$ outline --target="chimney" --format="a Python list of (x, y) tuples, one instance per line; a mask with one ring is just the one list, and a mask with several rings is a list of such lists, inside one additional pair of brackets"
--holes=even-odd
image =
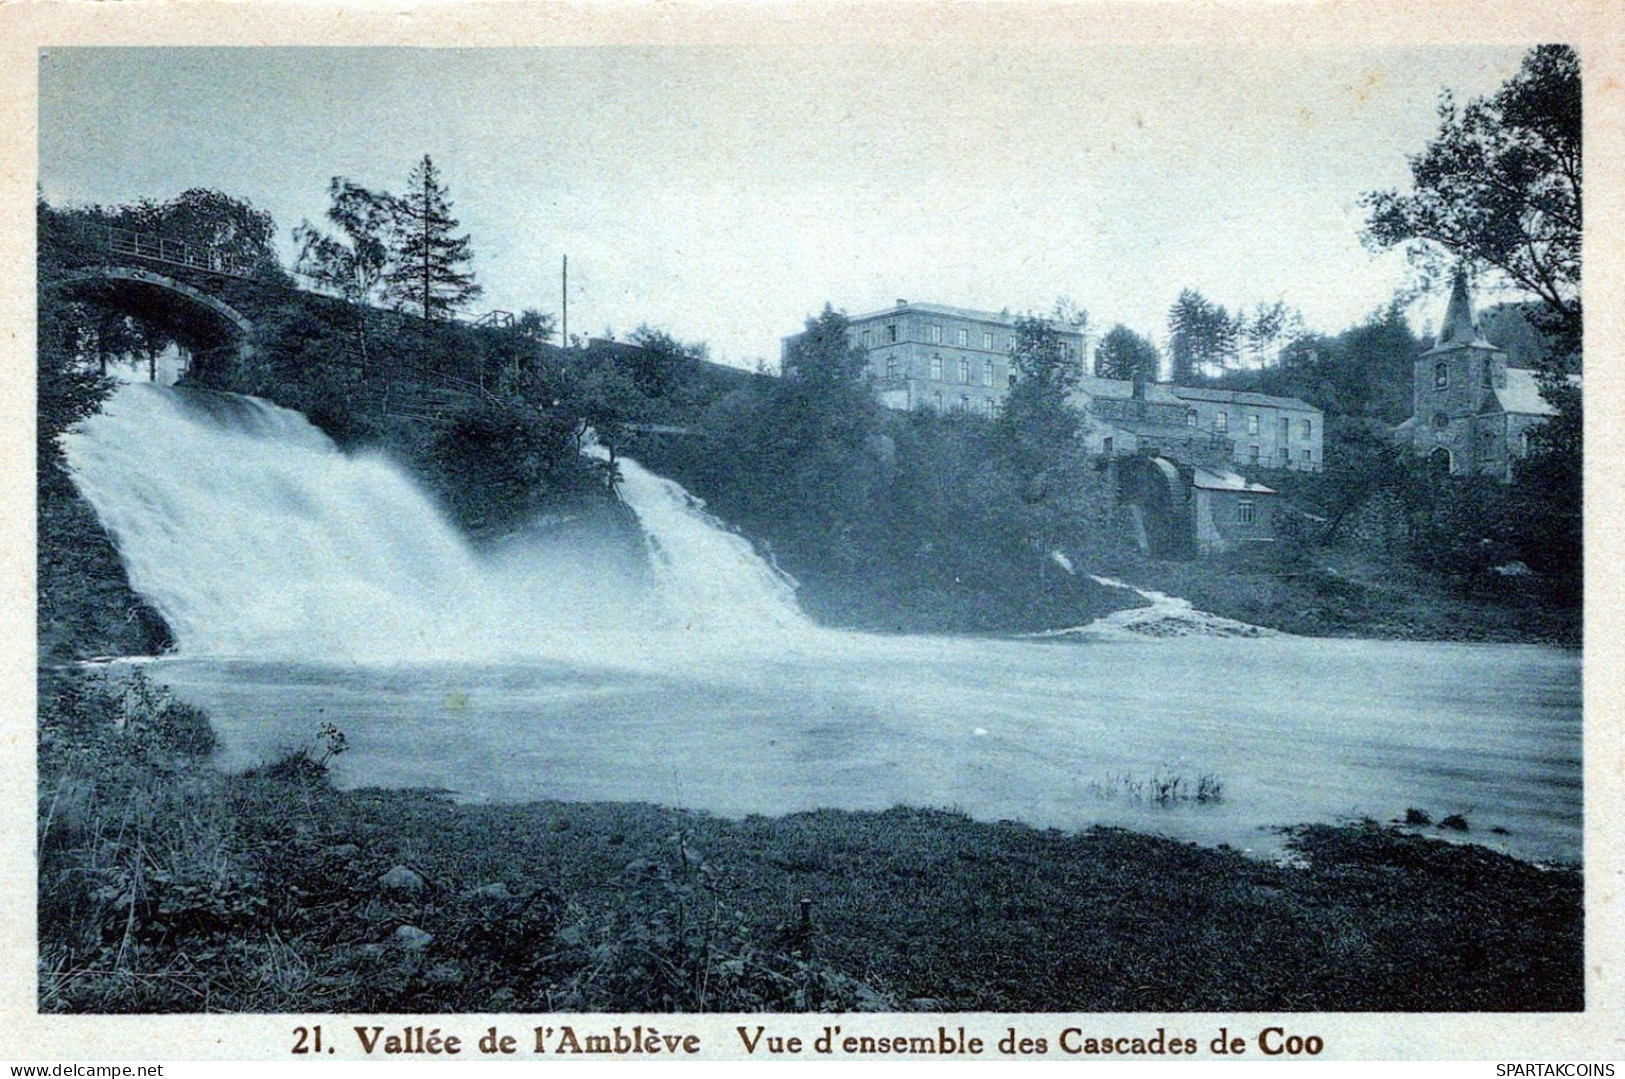
[(908, 307), (908, 301), (904, 298), (897, 298), (896, 305), (899, 308)]
[(1145, 400), (1146, 394), (1146, 379), (1144, 371), (1137, 368), (1133, 374), (1132, 387), (1132, 399), (1141, 401)]

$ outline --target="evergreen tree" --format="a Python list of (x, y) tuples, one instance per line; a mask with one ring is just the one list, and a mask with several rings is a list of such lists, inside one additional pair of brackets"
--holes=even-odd
[(387, 294), (404, 309), (420, 311), (424, 320), (447, 319), (461, 306), (479, 297), (483, 291), (466, 266), (471, 260), (470, 237), (454, 235), (460, 224), (451, 214), (451, 204), (431, 158), (427, 154), (409, 176), (407, 192), (393, 203), (395, 245), (393, 262), (386, 276)]
[(1099, 377), (1124, 380), (1132, 379), (1138, 374), (1152, 380), (1157, 378), (1160, 366), (1160, 354), (1151, 342), (1119, 323), (1105, 334), (1097, 351), (1095, 372)]

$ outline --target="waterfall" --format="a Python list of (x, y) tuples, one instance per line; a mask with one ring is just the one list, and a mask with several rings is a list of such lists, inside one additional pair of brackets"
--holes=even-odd
[[(668, 622), (688, 628), (721, 628), (736, 624), (788, 628), (805, 623), (794, 597), (793, 582), (757, 555), (750, 543), (707, 512), (704, 503), (675, 482), (650, 472), (630, 457), (615, 458), (620, 474), (619, 493), (643, 527), (651, 561), (658, 584), (657, 594)], [(605, 460), (609, 454), (595, 445), (588, 451)]]
[(64, 450), (76, 484), (116, 543), (134, 588), (163, 615), (184, 655), (253, 656), (346, 662), (560, 655), (585, 636), (672, 630), (748, 636), (807, 627), (786, 581), (676, 484), (621, 458), (623, 496), (646, 531), (655, 584), (630, 579), (580, 539), (531, 538), (490, 555), (475, 550), (397, 463), (378, 453), (345, 453), (300, 414), (251, 398), (130, 383), (116, 391), (103, 408), (64, 437)]

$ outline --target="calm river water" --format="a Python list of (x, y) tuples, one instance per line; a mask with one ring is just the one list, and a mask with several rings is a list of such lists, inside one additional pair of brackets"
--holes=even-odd
[[(678, 633), (577, 641), (570, 661), (368, 666), (205, 660), (158, 660), (148, 673), (210, 711), (223, 742), (222, 766), (241, 768), (311, 739), (324, 720), (344, 729), (352, 749), (335, 763), (344, 786), (443, 787), (469, 801), (642, 800), (736, 816), (817, 808), (954, 807), (980, 819), (1015, 819), (1042, 826), (1119, 825), (1264, 852), (1280, 847), (1276, 825), (1402, 816), (1408, 807), (1468, 817), (1472, 839), (1529, 859), (1578, 861), (1582, 850), (1580, 654), (1541, 647), (1290, 638), (1090, 639), (1050, 641), (868, 636), (817, 631), (713, 647)], [(1221, 801), (1158, 803), (1151, 795), (1155, 778), (1183, 779), (1190, 796), (1205, 775), (1223, 785)]]

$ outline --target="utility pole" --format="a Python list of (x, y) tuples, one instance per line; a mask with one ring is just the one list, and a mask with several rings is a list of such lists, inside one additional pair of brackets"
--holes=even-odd
[(568, 330), (568, 257), (566, 253), (563, 257), (561, 287), (562, 324), (561, 335), (561, 347), (568, 347), (569, 343)]

